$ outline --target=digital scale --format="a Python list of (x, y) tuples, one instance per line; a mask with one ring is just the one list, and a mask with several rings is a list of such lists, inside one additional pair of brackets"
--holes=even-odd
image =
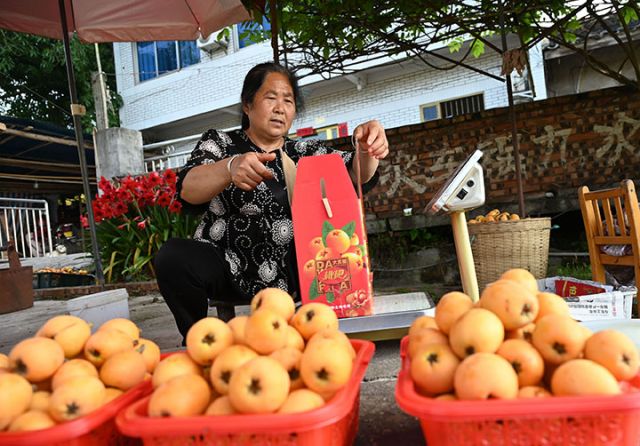
[(458, 263), (464, 293), (471, 297), (474, 302), (478, 301), (479, 297), (478, 285), (466, 220), (465, 211), (481, 206), (485, 203), (485, 194), (483, 170), (478, 161), (484, 155), (480, 150), (476, 150), (457, 168), (449, 179), (428, 204), (426, 210), (431, 214), (436, 214), (442, 210), (450, 214)]
[[(463, 290), (475, 303), (479, 298), (479, 291), (466, 220), (465, 211), (479, 207), (485, 203), (485, 193), (483, 169), (479, 162), (483, 154), (480, 150), (476, 150), (461, 164), (456, 169), (446, 182), (427, 205), (426, 211), (433, 215), (443, 211), (450, 215)], [(424, 315), (433, 315), (434, 304), (423, 292), (391, 295), (374, 296), (374, 315), (352, 318), (339, 319), (340, 330), (353, 337), (375, 340), (392, 339), (402, 337), (415, 319)]]

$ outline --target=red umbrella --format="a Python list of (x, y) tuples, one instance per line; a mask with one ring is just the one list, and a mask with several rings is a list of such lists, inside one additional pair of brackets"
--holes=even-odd
[(64, 24), (69, 33), (76, 33), (81, 40), (91, 43), (102, 42), (120, 42), (166, 40), (195, 40), (201, 32), (204, 37), (226, 26), (251, 18), (239, 0), (66, 0), (62, 2), (53, 0), (3, 0), (0, 4), (0, 28), (59, 39), (64, 38), (60, 10), (64, 7), (66, 20)]
[(75, 32), (82, 41), (91, 43), (166, 40), (195, 40), (200, 34), (204, 37), (224, 27), (250, 18), (248, 11), (244, 8), (240, 0), (1, 0), (0, 5), (0, 28), (63, 40), (72, 112), (88, 214), (97, 279), (101, 285), (104, 281), (91, 200), (88, 171), (84, 149), (80, 117), (84, 112), (84, 107), (78, 103), (68, 37)]

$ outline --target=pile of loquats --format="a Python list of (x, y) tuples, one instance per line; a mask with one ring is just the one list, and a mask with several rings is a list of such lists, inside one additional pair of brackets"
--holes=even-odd
[(555, 396), (614, 395), (634, 389), (628, 382), (637, 375), (640, 363), (638, 351), (633, 341), (624, 334), (615, 330), (605, 330), (594, 333), (569, 316), (569, 308), (564, 299), (552, 293), (539, 292), (535, 278), (525, 269), (513, 269), (504, 273), (499, 280), (487, 286), (476, 304), (462, 292), (451, 292), (442, 296), (435, 309), (435, 317), (424, 316), (416, 319), (410, 328), (407, 353), (410, 360), (410, 375), (419, 394), (441, 400), (466, 400), (532, 398), (543, 398)]
[(195, 323), (186, 334), (186, 351), (172, 354), (160, 361), (152, 376), (154, 390), (148, 403), (148, 416), (153, 417), (281, 413), (286, 414), (304, 412), (322, 406), (351, 379), (356, 353), (346, 335), (338, 330), (338, 318), (329, 306), (319, 303), (303, 304), (296, 312), (294, 301), (288, 293), (276, 288), (267, 288), (257, 293), (252, 300), (250, 316), (237, 316), (226, 323), (214, 317), (207, 317)]
[(493, 222), (514, 221), (520, 221), (520, 216), (515, 213), (511, 213), (497, 209), (493, 209), (485, 215), (479, 215), (471, 219), (466, 223), (470, 224), (487, 223)]
[(0, 354), (0, 432), (5, 431), (15, 432), (40, 430), (73, 420), (93, 412), (149, 378), (160, 360), (160, 349), (154, 342), (140, 337), (140, 330), (131, 320), (119, 318), (110, 320), (101, 325), (93, 335), (90, 324), (80, 318), (70, 315), (59, 315), (51, 318), (36, 332), (35, 336), (21, 341), (12, 348), (8, 356)]
[(48, 428), (89, 414), (148, 379), (153, 387), (148, 406), (149, 417), (281, 413), (299, 413), (322, 406), (351, 379), (356, 353), (347, 336), (339, 331), (337, 315), (329, 306), (319, 303), (304, 304), (296, 312), (293, 298), (281, 289), (267, 288), (256, 294), (251, 303), (251, 315), (234, 317), (227, 323), (213, 317), (201, 319), (192, 326), (186, 337), (186, 350), (162, 355), (156, 343), (140, 337), (140, 329), (128, 319), (113, 319), (106, 322), (91, 335), (91, 326), (82, 319), (67, 315), (56, 316), (47, 321), (34, 336), (16, 344), (8, 356), (0, 354), (0, 431), (32, 431)]

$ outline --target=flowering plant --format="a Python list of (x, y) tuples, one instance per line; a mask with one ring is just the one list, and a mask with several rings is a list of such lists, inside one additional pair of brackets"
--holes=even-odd
[[(148, 175), (135, 177), (128, 176), (120, 180), (112, 182), (102, 177), (97, 185), (101, 193), (92, 201), (98, 241), (100, 248), (106, 281), (133, 280), (145, 280), (155, 276), (151, 260), (164, 242), (172, 237), (187, 238), (191, 236), (197, 224), (197, 219), (190, 215), (181, 212), (182, 205), (176, 198), (176, 173), (168, 168), (163, 174), (152, 172)], [(87, 226), (87, 216), (81, 217), (83, 226)]]

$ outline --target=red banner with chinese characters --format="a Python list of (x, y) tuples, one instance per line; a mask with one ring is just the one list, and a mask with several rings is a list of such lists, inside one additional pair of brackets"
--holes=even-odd
[(607, 292), (605, 288), (594, 286), (576, 281), (563, 279), (555, 281), (555, 293), (562, 297), (569, 297), (582, 296), (602, 293)]

